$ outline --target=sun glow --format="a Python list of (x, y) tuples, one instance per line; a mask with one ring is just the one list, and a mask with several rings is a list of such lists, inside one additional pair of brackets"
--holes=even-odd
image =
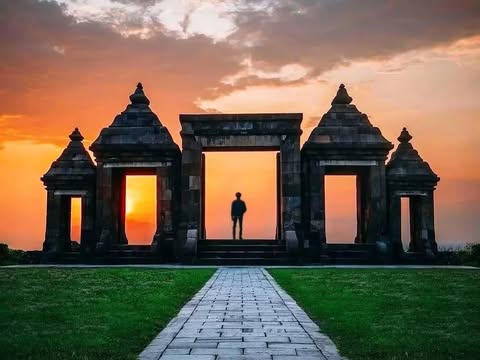
[(131, 215), (134, 211), (134, 200), (132, 196), (132, 195), (128, 196), (127, 195), (125, 202), (125, 211), (127, 216)]
[(126, 181), (126, 200), (125, 204), (126, 226), (126, 233), (129, 244), (147, 244), (151, 243), (156, 227), (156, 176), (136, 176), (127, 176)]

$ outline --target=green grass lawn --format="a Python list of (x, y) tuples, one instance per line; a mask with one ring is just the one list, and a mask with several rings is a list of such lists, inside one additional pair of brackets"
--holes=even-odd
[(206, 281), (213, 273), (214, 269), (182, 270), (172, 270), (117, 268), (113, 269), (0, 269), (0, 359), (83, 359), (134, 359), (142, 350)]
[(480, 270), (464, 270), (432, 269), (428, 270), (400, 269), (273, 269), (269, 271), (282, 287), (292, 296), (335, 342), (343, 355), (353, 360), (362, 359), (462, 359), (469, 360), (480, 359)]

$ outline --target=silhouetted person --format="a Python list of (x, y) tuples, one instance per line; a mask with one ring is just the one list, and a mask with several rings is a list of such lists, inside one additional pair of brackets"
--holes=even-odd
[(236, 200), (233, 201), (231, 207), (231, 216), (233, 223), (233, 240), (235, 240), (236, 230), (236, 226), (238, 220), (239, 226), (239, 239), (242, 240), (243, 222), (243, 216), (244, 214), (247, 210), (246, 205), (244, 201), (240, 199), (242, 194), (238, 192), (234, 195), (236, 196)]

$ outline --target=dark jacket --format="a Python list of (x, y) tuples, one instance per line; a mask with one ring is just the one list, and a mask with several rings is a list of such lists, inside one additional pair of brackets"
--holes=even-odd
[(231, 216), (234, 217), (238, 217), (243, 216), (243, 215), (247, 210), (245, 203), (243, 200), (235, 200), (232, 202), (231, 211)]

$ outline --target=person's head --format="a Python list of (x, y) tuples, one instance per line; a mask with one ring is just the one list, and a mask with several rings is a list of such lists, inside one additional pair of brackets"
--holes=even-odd
[(242, 194), (240, 192), (236, 192), (235, 196), (236, 196), (237, 199), (240, 199)]

